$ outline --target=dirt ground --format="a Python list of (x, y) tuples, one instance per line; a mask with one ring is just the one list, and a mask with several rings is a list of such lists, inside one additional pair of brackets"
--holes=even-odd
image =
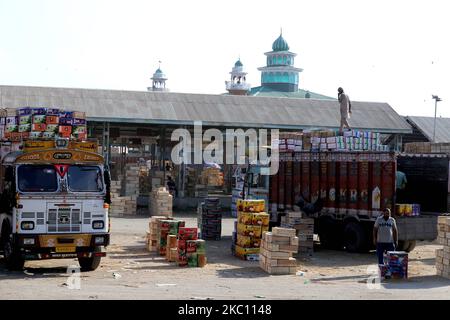
[[(343, 252), (317, 249), (312, 258), (298, 261), (298, 275), (270, 276), (260, 269), (257, 262), (242, 261), (231, 255), (230, 247), (233, 224), (233, 218), (223, 218), (223, 237), (221, 241), (207, 241), (208, 265), (203, 268), (181, 268), (172, 263), (166, 262), (164, 258), (145, 251), (145, 232), (148, 227), (148, 217), (142, 218), (112, 218), (111, 244), (108, 248), (108, 255), (96, 271), (79, 274), (68, 278), (67, 267), (71, 265), (78, 266), (77, 261), (72, 259), (40, 261), (31, 261), (26, 263), (24, 272), (9, 272), (0, 260), (0, 299), (193, 299), (197, 300), (210, 299), (355, 299), (450, 299), (450, 280), (441, 278), (435, 275), (435, 249), (440, 246), (429, 242), (420, 242), (410, 255), (409, 280), (392, 280), (379, 283), (369, 280), (374, 278), (373, 273), (377, 266), (375, 253), (363, 254), (350, 254)], [(196, 227), (196, 217), (191, 214), (179, 214), (175, 217), (184, 219), (188, 227)]]

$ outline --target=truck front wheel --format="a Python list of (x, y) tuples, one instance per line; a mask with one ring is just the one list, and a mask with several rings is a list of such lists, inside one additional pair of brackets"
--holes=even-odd
[(368, 250), (367, 245), (367, 235), (363, 227), (360, 223), (351, 221), (353, 222), (349, 222), (345, 225), (344, 232), (344, 241), (347, 252), (364, 252)]
[[(94, 257), (87, 258), (83, 258), (79, 257), (78, 260), (82, 272), (93, 271), (97, 269), (100, 264), (101, 260), (101, 257), (97, 256), (92, 256)], [(97, 247), (94, 252), (101, 252), (101, 248)]]
[(14, 271), (19, 271), (23, 269), (25, 261), (21, 256), (20, 254), (14, 246), (11, 235), (10, 234), (5, 232), (2, 241), (2, 245), (3, 253), (7, 268), (10, 270)]

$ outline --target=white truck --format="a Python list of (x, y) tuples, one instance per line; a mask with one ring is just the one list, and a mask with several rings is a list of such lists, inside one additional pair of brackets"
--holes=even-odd
[[(67, 139), (57, 139), (55, 140), (25, 140), (22, 151), (12, 151), (3, 156), (0, 168), (0, 250), (9, 269), (22, 269), (26, 260), (62, 258), (77, 258), (82, 271), (94, 270), (99, 266), (101, 258), (106, 255), (105, 247), (109, 245), (110, 237), (110, 227), (108, 211), (110, 201), (109, 188), (110, 184), (109, 173), (105, 170), (103, 157), (97, 153), (97, 142), (78, 142)], [(3, 150), (7, 149), (7, 143), (3, 143)]]

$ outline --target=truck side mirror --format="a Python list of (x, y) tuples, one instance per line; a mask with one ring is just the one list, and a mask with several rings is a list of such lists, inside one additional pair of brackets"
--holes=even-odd
[(111, 204), (111, 191), (110, 193), (111, 187), (111, 179), (109, 170), (104, 169), (104, 178), (106, 189), (105, 200), (104, 198), (105, 203)]

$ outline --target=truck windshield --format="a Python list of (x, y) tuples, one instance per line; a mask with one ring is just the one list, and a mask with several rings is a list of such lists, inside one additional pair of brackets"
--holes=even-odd
[(25, 192), (56, 192), (58, 188), (57, 177), (55, 168), (53, 166), (45, 165), (23, 165), (18, 167), (18, 187), (20, 191)]
[(101, 171), (100, 167), (94, 166), (85, 166), (71, 165), (68, 170), (68, 186), (70, 191), (77, 192), (101, 192), (103, 189), (103, 183)]

